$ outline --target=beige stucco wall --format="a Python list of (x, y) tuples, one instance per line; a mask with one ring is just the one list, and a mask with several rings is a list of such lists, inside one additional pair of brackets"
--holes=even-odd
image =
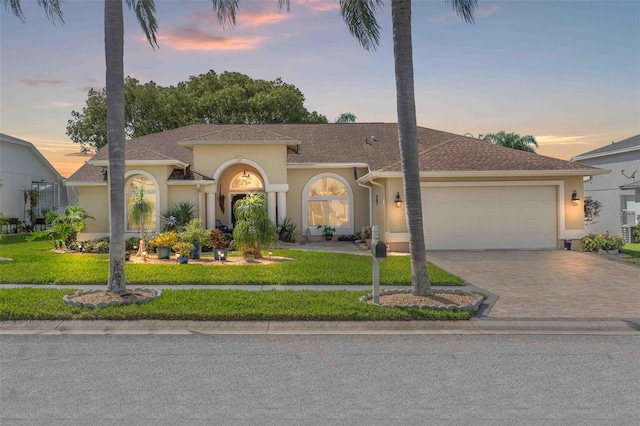
[(236, 161), (239, 163), (254, 163), (259, 164), (266, 174), (266, 180), (271, 184), (283, 184), (287, 182), (287, 147), (284, 145), (244, 145), (240, 144), (220, 145), (197, 145), (193, 147), (194, 163), (194, 170), (208, 177), (213, 177), (217, 170), (224, 164), (230, 161)]
[(85, 228), (78, 238), (80, 240), (87, 240), (97, 238), (109, 234), (109, 198), (108, 189), (106, 185), (101, 186), (81, 186), (75, 188), (79, 199), (79, 203), (93, 219), (87, 219)]

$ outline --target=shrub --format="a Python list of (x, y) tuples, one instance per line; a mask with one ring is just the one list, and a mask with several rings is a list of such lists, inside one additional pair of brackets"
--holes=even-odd
[(130, 251), (132, 251), (137, 250), (139, 242), (139, 238), (137, 237), (132, 237), (125, 240), (125, 250)]
[(210, 241), (211, 239), (210, 246), (213, 248), (228, 248), (229, 242), (225, 234), (219, 229), (215, 229), (211, 231)]
[(171, 247), (178, 243), (179, 239), (177, 232), (172, 231), (164, 232), (159, 234), (148, 242), (153, 245), (157, 247)]
[(176, 244), (172, 247), (173, 249), (179, 256), (184, 257), (188, 257), (195, 246), (192, 243), (183, 241)]
[(234, 211), (238, 222), (233, 230), (234, 239), (237, 247), (243, 249), (249, 247), (256, 249), (256, 257), (260, 257), (260, 251), (262, 246), (267, 246), (273, 242), (277, 229), (276, 225), (269, 219), (267, 204), (267, 200), (265, 194), (252, 194), (247, 197), (239, 201), (235, 204)]
[(623, 238), (619, 236), (606, 236), (598, 234), (594, 234), (590, 233), (580, 239), (582, 245), (583, 251), (588, 252), (592, 252), (600, 250), (617, 250), (621, 248), (625, 243)]
[(183, 232), (179, 234), (180, 241), (200, 243), (204, 246), (210, 244), (210, 232), (204, 229), (204, 227), (202, 219), (197, 218), (190, 221), (184, 228)]
[(47, 213), (46, 222), (50, 227), (44, 230), (35, 230), (27, 237), (27, 241), (32, 241), (42, 238), (47, 238), (51, 241), (55, 248), (69, 247), (71, 243), (77, 241), (77, 234), (84, 228), (86, 220), (93, 217), (89, 216), (84, 208), (77, 206), (68, 206), (65, 211), (65, 216), (50, 212)]

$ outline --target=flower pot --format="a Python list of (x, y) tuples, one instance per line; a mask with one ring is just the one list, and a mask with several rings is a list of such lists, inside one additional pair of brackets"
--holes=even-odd
[(187, 264), (189, 259), (189, 257), (185, 257), (179, 256), (177, 258), (177, 262), (180, 264)]
[(171, 252), (171, 248), (169, 247), (157, 247), (157, 253), (158, 259), (170, 259)]
[(189, 258), (194, 259), (200, 259), (200, 256), (202, 248), (202, 243), (198, 242), (193, 242), (194, 247), (191, 251), (189, 257)]
[(223, 261), (227, 259), (228, 255), (228, 249), (226, 248), (214, 248), (213, 250), (214, 258), (215, 260), (219, 260)]

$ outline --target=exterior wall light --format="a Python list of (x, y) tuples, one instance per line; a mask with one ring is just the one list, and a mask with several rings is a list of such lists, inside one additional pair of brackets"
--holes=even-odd
[(402, 198), (401, 200), (400, 196), (399, 192), (398, 192), (395, 198), (395, 204), (397, 208), (401, 208), (402, 204)]
[(579, 206), (580, 202), (580, 200), (579, 198), (576, 190), (574, 190), (572, 194), (571, 200), (572, 198), (572, 204), (575, 206)]

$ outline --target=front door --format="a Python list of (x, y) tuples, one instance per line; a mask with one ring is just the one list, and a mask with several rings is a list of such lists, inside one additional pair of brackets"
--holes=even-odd
[(236, 224), (235, 210), (235, 206), (236, 202), (243, 199), (247, 197), (247, 194), (234, 194), (231, 201), (231, 221), (234, 228)]

